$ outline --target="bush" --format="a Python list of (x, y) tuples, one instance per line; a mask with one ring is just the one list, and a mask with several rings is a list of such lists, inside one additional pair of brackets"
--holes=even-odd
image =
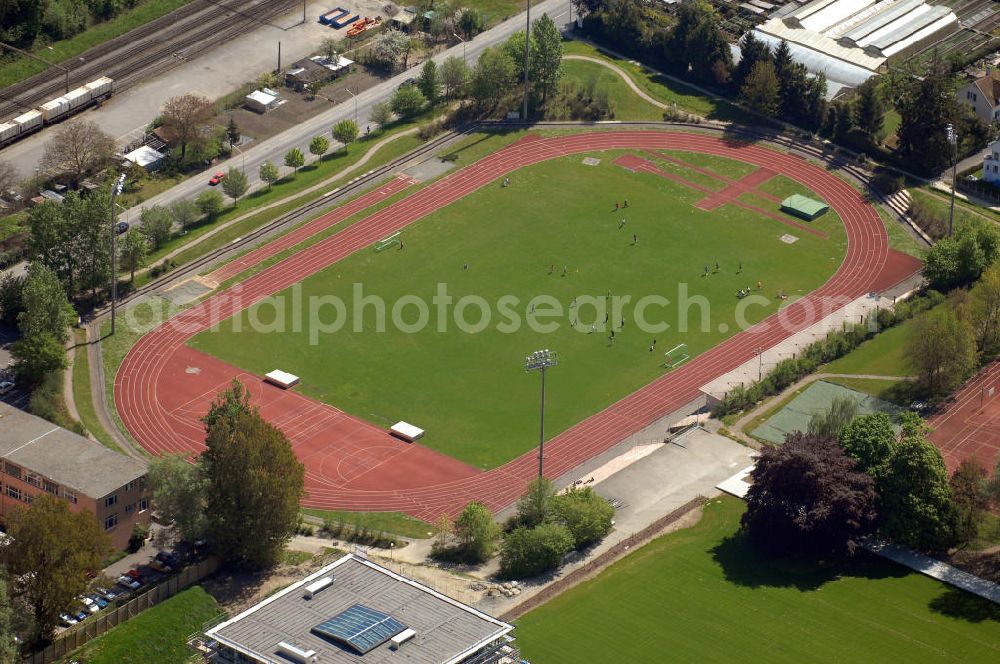
[(885, 169), (879, 168), (869, 182), (870, 187), (881, 194), (889, 196), (899, 192), (905, 187), (905, 181), (903, 177)]
[(568, 528), (560, 524), (545, 523), (533, 528), (517, 528), (505, 537), (501, 547), (500, 562), (500, 573), (502, 577), (518, 579), (536, 575), (556, 568), (567, 553), (574, 549), (574, 537)]
[(133, 531), (128, 542), (128, 553), (134, 553), (140, 550), (143, 546), (148, 535), (148, 526), (142, 523), (136, 523), (134, 526)]
[(602, 539), (611, 531), (614, 510), (607, 500), (595, 493), (588, 487), (583, 489), (574, 488), (553, 498), (553, 510), (559, 522), (566, 526), (574, 538), (575, 549), (581, 549)]

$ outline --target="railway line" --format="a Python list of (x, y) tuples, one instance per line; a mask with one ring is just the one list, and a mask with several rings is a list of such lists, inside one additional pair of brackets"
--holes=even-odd
[[(162, 73), (210, 47), (254, 29), (298, 5), (300, 0), (195, 0), (179, 9), (87, 51), (76, 59), (64, 62), (60, 66), (69, 69), (69, 83), (71, 88), (102, 76), (114, 79), (116, 92), (120, 92), (152, 75)], [(4, 121), (65, 93), (66, 75), (60, 67), (51, 67), (40, 74), (0, 90), (0, 121)]]

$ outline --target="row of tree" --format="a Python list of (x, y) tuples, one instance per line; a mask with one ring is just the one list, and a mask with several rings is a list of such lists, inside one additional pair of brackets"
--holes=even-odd
[(590, 489), (573, 487), (558, 495), (549, 479), (542, 478), (532, 481), (518, 502), (516, 514), (501, 528), (488, 508), (480, 502), (470, 502), (453, 523), (445, 516), (438, 524), (439, 534), (432, 553), (439, 558), (475, 563), (485, 562), (499, 551), (501, 577), (514, 579), (534, 576), (556, 568), (568, 552), (585, 548), (599, 541), (611, 531), (614, 511), (608, 502)]

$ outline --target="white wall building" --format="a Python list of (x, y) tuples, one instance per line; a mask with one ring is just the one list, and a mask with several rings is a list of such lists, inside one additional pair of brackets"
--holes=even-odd
[(970, 106), (975, 110), (976, 114), (983, 122), (990, 123), (1000, 120), (1000, 71), (993, 71), (980, 78), (973, 81), (960, 88), (957, 94), (958, 101)]

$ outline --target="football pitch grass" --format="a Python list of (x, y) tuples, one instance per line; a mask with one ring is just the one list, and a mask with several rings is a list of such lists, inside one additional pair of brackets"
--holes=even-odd
[(519, 645), (525, 659), (548, 664), (592, 662), (995, 662), (1000, 660), (1000, 607), (864, 552), (847, 561), (823, 563), (767, 559), (736, 536), (744, 504), (727, 496), (707, 505), (699, 524), (661, 537), (627, 556), (589, 581), (567, 591), (516, 621)]
[[(403, 229), (404, 250), (362, 251), (303, 280), (299, 300), (334, 294), (347, 304), (345, 327), (311, 345), (308, 319), (295, 332), (292, 288), (279, 295), (287, 303), (282, 313), (269, 303), (241, 313), (237, 330), (231, 321), (195, 337), (190, 345), (259, 376), (278, 367), (301, 377), (301, 392), (382, 427), (403, 419), (427, 430), (421, 443), (483, 469), (501, 465), (537, 444), (539, 379), (523, 372), (524, 355), (544, 347), (560, 352), (560, 365), (547, 373), (546, 437), (555, 435), (662, 375), (663, 352), (683, 342), (694, 357), (737, 331), (737, 290), (762, 282), (769, 305), (747, 307), (744, 318), (752, 324), (777, 310), (776, 291), (802, 296), (820, 286), (839, 266), (847, 246), (842, 223), (833, 211), (810, 224), (829, 235), (825, 239), (749, 210), (728, 204), (709, 212), (693, 207), (705, 194), (654, 174), (628, 171), (612, 163), (621, 150), (590, 154), (601, 161), (596, 167), (581, 164), (581, 155), (553, 160), (512, 172), (510, 188), (497, 181)], [(416, 296), (429, 306), (429, 324), (419, 332), (403, 332), (392, 324), (391, 308), (404, 296)], [(466, 294), (483, 298), (491, 311), (490, 323), (476, 333), (463, 332), (454, 322), (456, 303)], [(569, 310), (571, 300), (589, 295), (603, 304), (608, 293), (632, 298), (615, 321), (615, 340), (601, 330), (605, 315), (589, 305)], [(386, 331), (375, 333), (376, 307), (364, 308), (362, 331), (354, 331), (352, 297), (356, 285), (386, 301)], [(528, 328), (529, 300), (540, 295), (552, 296), (563, 307), (562, 318), (539, 318), (539, 323), (558, 323), (558, 330), (546, 334)], [(644, 318), (671, 325), (665, 332), (639, 331), (633, 307), (641, 297), (656, 294), (668, 298), (670, 306), (649, 305)], [(710, 302), (709, 324), (702, 330), (700, 306), (688, 307), (689, 331), (679, 331), (679, 288), (686, 284), (689, 299), (701, 295)], [(511, 332), (497, 302), (505, 295), (519, 298), (513, 309), (523, 324)], [(447, 310), (445, 331), (438, 331), (439, 308), (432, 301), (442, 283), (454, 302)], [(283, 332), (252, 331), (251, 320), (278, 321)], [(706, 176), (672, 163), (668, 171), (696, 182)], [(482, 318), (478, 305), (466, 306), (464, 319), (474, 324)], [(411, 324), (419, 317), (415, 304), (402, 307), (402, 319)], [(723, 168), (725, 159), (699, 161), (698, 166)], [(327, 323), (336, 317), (331, 306), (321, 316)], [(779, 240), (784, 233), (799, 238), (793, 245)], [(628, 197), (629, 208), (615, 211), (614, 205)], [(767, 209), (779, 215), (776, 202)], [(539, 304), (536, 315), (550, 308)]]

